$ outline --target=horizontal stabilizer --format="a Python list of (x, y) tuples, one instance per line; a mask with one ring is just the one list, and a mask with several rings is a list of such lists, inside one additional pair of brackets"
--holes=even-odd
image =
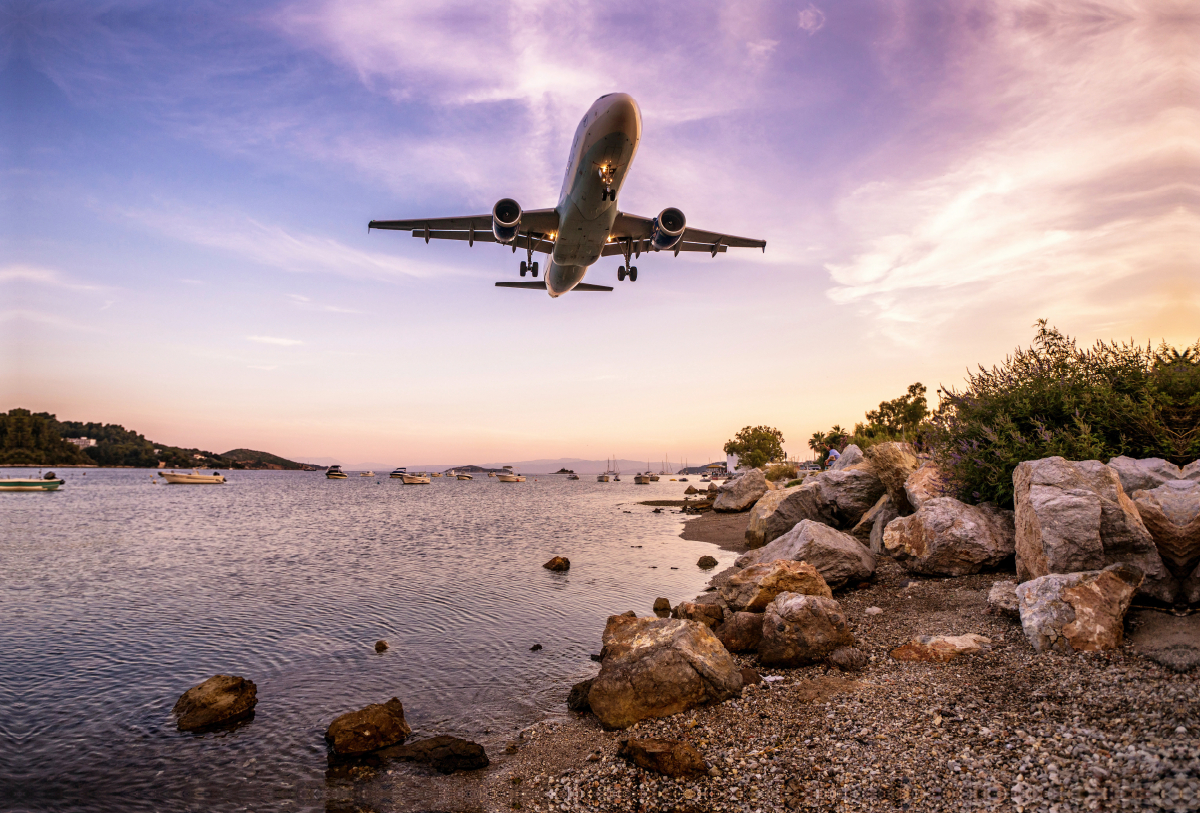
[(572, 288), (572, 291), (594, 291), (609, 292), (613, 291), (613, 288), (609, 286), (594, 285), (585, 283), (580, 283)]
[[(518, 288), (525, 289), (546, 290), (546, 283), (543, 281), (524, 281), (520, 282), (496, 282), (495, 287)], [(590, 291), (611, 292), (614, 288), (607, 286), (595, 285), (583, 283), (579, 283), (570, 290), (575, 291)]]

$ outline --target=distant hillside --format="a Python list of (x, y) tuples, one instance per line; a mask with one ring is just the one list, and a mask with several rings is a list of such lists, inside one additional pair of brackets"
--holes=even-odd
[(253, 469), (316, 471), (327, 467), (299, 463), (265, 452), (246, 449), (235, 449), (222, 453), (221, 457), (242, 465), (242, 467)]

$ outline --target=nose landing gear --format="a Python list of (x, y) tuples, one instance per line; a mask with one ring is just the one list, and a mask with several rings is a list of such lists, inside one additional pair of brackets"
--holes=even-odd
[(615, 177), (615, 170), (610, 164), (603, 164), (598, 169), (598, 173), (601, 180), (604, 184), (605, 188), (602, 194), (602, 201), (609, 200), (616, 201), (616, 193), (612, 186), (613, 181)]

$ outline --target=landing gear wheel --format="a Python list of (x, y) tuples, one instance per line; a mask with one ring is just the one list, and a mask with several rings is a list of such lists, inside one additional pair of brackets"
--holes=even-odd
[(531, 268), (532, 277), (537, 278), (539, 269), (537, 262), (533, 262)]
[(528, 269), (526, 261), (520, 261), (520, 276), (523, 277), (525, 276)]
[(618, 270), (618, 281), (624, 281), (626, 277), (626, 270), (624, 266), (620, 266)]
[(637, 278), (637, 267), (630, 267), (628, 274), (630, 281), (636, 282)]

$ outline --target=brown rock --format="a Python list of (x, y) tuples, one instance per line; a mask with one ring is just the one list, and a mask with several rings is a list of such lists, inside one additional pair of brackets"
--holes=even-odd
[(668, 617), (671, 613), (671, 609), (670, 601), (664, 597), (655, 598), (652, 609), (656, 616), (661, 617)]
[(949, 497), (926, 499), (915, 514), (895, 519), (887, 525), (883, 538), (884, 550), (895, 558), (909, 572), (926, 575), (959, 576), (977, 573), (986, 568), (994, 568), (1013, 555), (1015, 547), (1015, 532), (1012, 512), (999, 509), (988, 503), (972, 506)]
[(446, 735), (441, 735), (404, 745), (389, 751), (388, 756), (408, 761), (414, 761), (428, 764), (442, 774), (449, 774), (459, 771), (477, 770), (488, 767), (490, 762), (483, 747), (474, 742)]
[(374, 648), (377, 653), (381, 653), (387, 650), (389, 646), (387, 641), (382, 639), (375, 642)]
[(569, 710), (581, 713), (589, 711), (588, 695), (591, 689), (594, 679), (589, 679), (573, 685), (568, 695), (567, 704)]
[(918, 510), (926, 500), (940, 497), (949, 496), (944, 476), (933, 462), (927, 462), (906, 478), (904, 486), (905, 495), (909, 504), (913, 510)]
[(179, 697), (171, 712), (178, 716), (177, 724), (180, 731), (192, 731), (242, 720), (252, 715), (256, 702), (256, 684), (240, 676), (216, 675), (189, 689)]
[(831, 590), (816, 568), (806, 562), (799, 562), (788, 559), (779, 559), (749, 566), (733, 576), (720, 591), (721, 596), (733, 611), (762, 612), (781, 592), (823, 596), (832, 598)]
[(844, 672), (859, 672), (869, 664), (869, 656), (861, 650), (850, 647), (840, 647), (832, 652), (828, 658), (829, 664)]
[(1164, 563), (1177, 580), (1186, 580), (1200, 563), (1200, 482), (1188, 480), (1171, 480), (1151, 490), (1140, 490), (1133, 492), (1132, 497), (1142, 521), (1151, 535)]
[(570, 566), (570, 561), (566, 557), (556, 556), (543, 565), (544, 568), (555, 572), (564, 572), (569, 570)]
[(1041, 652), (1051, 649), (1063, 652), (1115, 649), (1122, 641), (1124, 616), (1142, 581), (1142, 574), (1130, 565), (1119, 563), (1101, 570), (1068, 574), (1050, 574), (1021, 584), (1016, 588), (1023, 630), (1036, 651)]
[(697, 622), (672, 619), (642, 619), (614, 616), (609, 618), (603, 636), (605, 656), (588, 696), (589, 705), (603, 726), (610, 729), (625, 728), (642, 719), (668, 716), (698, 705), (722, 701), (739, 695), (742, 687), (741, 675), (735, 662), (708, 627)]
[(699, 493), (699, 490), (695, 486), (689, 485), (685, 490), (685, 495), (693, 495)]
[(702, 569), (710, 569), (717, 566), (719, 563), (717, 559), (709, 555), (705, 555), (700, 557), (697, 562), (697, 566)]
[(745, 686), (761, 684), (763, 681), (758, 671), (750, 667), (745, 667), (740, 670), (743, 680), (743, 685)]
[(760, 612), (737, 612), (717, 628), (716, 633), (718, 638), (729, 652), (749, 652), (757, 650), (762, 637), (762, 627), (764, 615)]
[(794, 667), (823, 660), (839, 647), (854, 645), (854, 638), (838, 602), (830, 598), (782, 593), (769, 605), (764, 615), (762, 639), (759, 646), (759, 661), (766, 666)]
[(946, 662), (964, 654), (973, 654), (990, 647), (992, 642), (986, 637), (976, 634), (967, 634), (958, 636), (918, 636), (906, 644), (893, 650), (890, 654), (893, 659), (901, 661), (932, 662)]
[[(743, 555), (736, 560), (736, 565), (743, 568), (762, 562), (784, 559), (806, 562), (816, 568), (831, 589), (837, 589), (848, 583), (860, 582), (872, 577), (876, 566), (876, 556), (851, 536), (815, 521), (806, 520), (799, 523), (790, 531), (762, 548)], [(711, 583), (717, 587), (717, 577)]]
[(884, 530), (889, 522), (901, 515), (896, 509), (891, 498), (888, 494), (883, 494), (876, 503), (859, 521), (851, 530), (850, 534), (873, 553), (877, 555), (884, 551), (882, 542)]
[(702, 755), (691, 745), (678, 741), (658, 739), (629, 739), (621, 741), (617, 755), (628, 760), (642, 769), (656, 772), (674, 778), (696, 778), (707, 774), (708, 767)]
[(347, 755), (366, 753), (403, 742), (411, 732), (405, 718), (401, 701), (394, 697), (384, 704), (371, 704), (362, 709), (344, 714), (334, 719), (324, 734), (336, 754)]
[(1019, 604), (1016, 594), (1017, 583), (1013, 581), (994, 582), (988, 593), (987, 601), (990, 612), (1014, 619), (1019, 619)]
[(696, 621), (705, 625), (710, 629), (715, 629), (724, 619), (723, 609), (717, 604), (694, 602), (682, 602), (671, 611), (672, 618), (685, 620)]
[(909, 477), (917, 470), (919, 463), (916, 453), (911, 444), (902, 442), (887, 442), (873, 445), (864, 452), (865, 459), (870, 463), (876, 475), (884, 485), (892, 503), (899, 515), (905, 515), (916, 509), (908, 501), (905, 485)]

